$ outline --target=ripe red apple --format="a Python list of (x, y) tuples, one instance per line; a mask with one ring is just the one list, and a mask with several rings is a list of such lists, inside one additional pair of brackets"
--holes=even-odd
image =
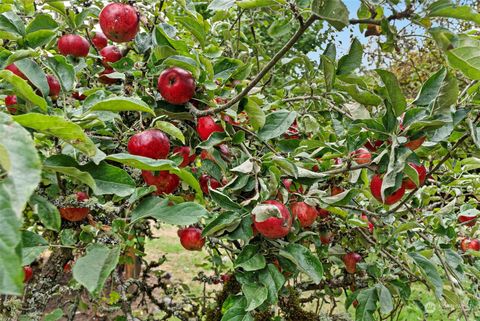
[(77, 57), (85, 57), (88, 55), (90, 46), (89, 42), (83, 37), (79, 35), (68, 34), (60, 37), (58, 41), (58, 49), (61, 54), (65, 56), (70, 55)]
[(180, 241), (183, 247), (188, 250), (193, 251), (201, 251), (201, 250), (205, 243), (205, 239), (202, 236), (202, 230), (198, 228), (192, 227), (187, 227), (189, 228), (179, 229), (177, 233), (180, 239)]
[(368, 217), (363, 213), (362, 213), (360, 217), (362, 221), (368, 222), (368, 229), (370, 233), (373, 233), (374, 229), (374, 227), (373, 223), (369, 221)]
[(108, 45), (108, 40), (103, 32), (99, 31), (96, 31), (94, 36), (92, 37), (92, 41), (93, 45), (98, 49), (96, 50), (101, 50), (104, 48)]
[(268, 218), (264, 221), (258, 222), (255, 215), (253, 219), (255, 228), (259, 231), (258, 232), (265, 237), (271, 239), (275, 239), (282, 238), (288, 234), (290, 230), (292, 223), (292, 217), (289, 212), (285, 205), (275, 200), (268, 200), (262, 203), (267, 204), (274, 205), (280, 212), (281, 218), (274, 216)]
[(119, 81), (119, 79), (111, 78), (106, 75), (110, 74), (114, 72), (114, 69), (110, 68), (105, 68), (105, 70), (100, 73), (99, 76), (99, 80), (101, 83), (109, 85), (118, 83)]
[(222, 274), (220, 278), (222, 279), (220, 280), (224, 283), (226, 283), (231, 280), (232, 275), (228, 274)]
[(343, 162), (342, 158), (335, 158), (334, 161), (334, 165), (339, 165), (343, 164)]
[(218, 144), (217, 147), (221, 154), (222, 158), (228, 161), (232, 156), (232, 154), (228, 145), (226, 144)]
[(289, 128), (283, 135), (285, 139), (298, 139), (300, 138), (298, 126), (297, 120), (295, 120)]
[(134, 135), (129, 139), (127, 149), (130, 154), (135, 155), (157, 159), (165, 159), (169, 153), (170, 147), (170, 142), (167, 136), (161, 131), (157, 129), (149, 129), (142, 132), (138, 133)]
[[(415, 169), (417, 171), (420, 185), (419, 186), (423, 185), (425, 181), (427, 173), (425, 166), (421, 164), (409, 163), (409, 165)], [(407, 190), (411, 190), (416, 188), (418, 186), (408, 177), (403, 180), (403, 187)]]
[(206, 150), (202, 150), (200, 154), (200, 158), (203, 160), (206, 160), (207, 159), (215, 162), (215, 159), (213, 155)]
[(73, 98), (77, 100), (82, 101), (86, 99), (86, 96), (84, 94), (80, 94), (80, 93), (76, 91), (72, 93), (72, 98)]
[[(89, 208), (85, 207), (65, 207), (63, 208), (59, 208), (59, 211), (62, 218), (68, 221), (75, 222), (80, 221), (86, 218), (89, 213)], [(83, 192), (77, 192), (76, 194), (76, 198), (78, 202), (83, 202), (89, 199), (89, 195)]]
[(352, 305), (355, 307), (353, 308), (357, 308), (359, 304), (358, 300), (356, 298), (352, 303)]
[(127, 42), (134, 39), (139, 29), (139, 15), (135, 8), (129, 5), (120, 3), (111, 3), (104, 7), (99, 16), (99, 23), (102, 30), (106, 37), (112, 41), (118, 43)]
[(358, 164), (369, 164), (371, 161), (371, 154), (367, 149), (363, 148), (360, 148), (350, 154), (350, 155), (354, 161)]
[[(238, 126), (239, 124), (240, 126), (240, 122), (237, 122), (233, 120), (233, 118), (228, 115), (222, 115), (222, 119), (226, 122), (232, 125)], [(221, 104), (227, 103), (229, 101), (227, 100), (226, 99), (224, 103)], [(217, 100), (216, 98), (216, 101), (218, 104)]]
[(70, 273), (72, 269), (73, 263), (73, 261), (68, 261), (68, 262), (64, 264), (63, 269), (64, 273)]
[[(462, 214), (458, 216), (458, 221), (461, 223), (465, 223), (464, 225), (472, 227), (473, 226), (476, 224), (476, 220), (477, 216), (476, 215)], [(467, 223), (464, 222), (469, 222)]]
[(77, 201), (80, 202), (82, 202), (88, 200), (89, 198), (88, 194), (84, 192), (78, 191), (80, 192), (76, 192)]
[(416, 139), (412, 140), (411, 140), (408, 142), (403, 145), (413, 151), (419, 148), (423, 143), (426, 139), (426, 138), (427, 137), (423, 136)]
[(10, 96), (6, 96), (4, 101), (8, 111), (12, 114), (15, 114), (17, 110), (16, 108), (10, 106), (15, 106), (17, 103), (17, 96), (15, 95), (8, 95)]
[(200, 139), (204, 141), (208, 139), (212, 133), (217, 132), (224, 132), (224, 130), (222, 126), (218, 124), (216, 124), (214, 119), (210, 116), (206, 116), (198, 118), (197, 125), (197, 131), (199, 135)]
[(354, 274), (356, 271), (356, 264), (362, 260), (362, 258), (359, 254), (354, 252), (351, 252), (344, 255), (343, 260), (347, 272), (351, 274)]
[(317, 208), (317, 212), (320, 218), (324, 219), (328, 217), (329, 217), (330, 213), (329, 211), (325, 209)]
[(403, 185), (398, 188), (398, 190), (397, 190), (390, 195), (386, 195), (384, 200), (382, 200), (381, 193), (381, 189), (383, 181), (383, 179), (379, 176), (381, 175), (374, 175), (370, 183), (370, 187), (372, 195), (380, 202), (389, 205), (393, 204), (397, 202), (402, 198), (405, 193), (405, 189)]
[(378, 147), (380, 147), (383, 143), (384, 142), (380, 140), (376, 140), (372, 143), (369, 139), (364, 145), (369, 151), (373, 152), (377, 151)]
[(217, 180), (210, 176), (205, 174), (202, 174), (199, 179), (199, 183), (204, 194), (208, 195), (209, 193), (209, 187), (210, 185), (211, 189), (216, 189), (222, 186), (220, 182), (217, 181)]
[(470, 249), (476, 251), (480, 251), (480, 240), (476, 239), (464, 238), (461, 242), (460, 246), (462, 250), (463, 251), (465, 252)]
[(298, 192), (299, 193), (303, 193), (304, 191), (302, 186), (301, 185), (297, 188), (292, 179), (290, 179), (284, 178), (283, 180), (282, 178), (282, 183), (289, 192), (294, 193)]
[(334, 196), (343, 192), (345, 190), (341, 187), (337, 186), (332, 186), (331, 189), (331, 196)]
[(290, 209), (291, 207), (292, 216), (293, 218), (297, 217), (300, 223), (300, 224), (303, 228), (311, 226), (315, 221), (318, 215), (317, 211), (314, 207), (310, 206), (304, 202), (296, 202), (291, 204)]
[(47, 82), (49, 87), (49, 96), (53, 98), (51, 99), (55, 99), (59, 97), (58, 96), (61, 90), (61, 87), (59, 82), (55, 76), (51, 75), (46, 75)]
[(123, 56), (120, 50), (117, 46), (110, 45), (105, 47), (99, 52), (102, 57), (103, 57), (102, 62), (102, 63), (105, 67), (109, 67), (109, 63), (118, 62), (116, 61), (120, 60)]
[(183, 157), (183, 160), (179, 167), (185, 167), (195, 161), (196, 157), (196, 155), (195, 154), (191, 154), (191, 148), (188, 146), (178, 146), (173, 149), (173, 154), (177, 154)]
[(10, 71), (17, 76), (25, 80), (29, 80), (28, 79), (18, 68), (14, 63), (11, 64), (5, 67), (5, 70), (9, 70)]
[(33, 276), (33, 269), (29, 266), (24, 266), (23, 268), (24, 278), (23, 283), (26, 283), (30, 281)]
[(142, 171), (142, 176), (147, 185), (151, 186), (155, 186), (157, 189), (155, 193), (156, 195), (169, 194), (173, 193), (178, 187), (180, 182), (179, 178), (176, 174), (171, 174), (167, 171), (152, 172), (150, 171)]
[(327, 245), (331, 243), (333, 239), (333, 233), (330, 231), (321, 231), (320, 233), (320, 237), (319, 237), (322, 244)]
[(186, 103), (191, 100), (195, 93), (196, 86), (194, 78), (190, 72), (178, 67), (172, 67), (163, 71), (159, 76), (158, 81), (157, 88), (163, 98), (168, 102), (175, 105), (181, 105)]

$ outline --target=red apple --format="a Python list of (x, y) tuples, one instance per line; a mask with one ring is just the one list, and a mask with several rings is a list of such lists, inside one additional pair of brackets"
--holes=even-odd
[(329, 217), (330, 213), (329, 211), (325, 209), (317, 208), (317, 211), (320, 218), (324, 219), (328, 217)]
[(120, 60), (123, 56), (119, 48), (116, 46), (110, 45), (112, 46), (107, 46), (104, 48), (99, 52), (102, 57), (103, 57), (102, 62), (102, 63), (105, 67), (109, 67), (109, 63), (118, 62), (116, 61)]
[(68, 262), (64, 264), (63, 269), (64, 273), (70, 273), (72, 269), (73, 263), (73, 261), (68, 261)]
[(8, 70), (10, 71), (17, 76), (25, 80), (29, 80), (28, 79), (18, 68), (14, 63), (13, 63), (4, 68), (6, 69), (4, 70)]
[(293, 218), (297, 217), (300, 223), (300, 224), (303, 228), (311, 226), (315, 221), (318, 215), (317, 211), (314, 207), (310, 206), (304, 202), (296, 202), (290, 205)]
[(200, 139), (204, 141), (208, 139), (212, 133), (217, 132), (224, 132), (224, 130), (222, 126), (218, 124), (216, 124), (214, 119), (210, 116), (206, 116), (198, 118), (197, 125), (197, 131), (199, 135)]
[(285, 139), (298, 139), (300, 138), (298, 126), (297, 120), (295, 120), (289, 128), (283, 135)]
[(384, 142), (380, 140), (376, 140), (372, 143), (369, 139), (364, 145), (369, 151), (373, 152), (377, 151), (378, 147), (380, 147), (383, 143)]
[(394, 192), (390, 195), (386, 195), (384, 200), (382, 200), (381, 193), (381, 189), (383, 181), (383, 179), (379, 176), (381, 175), (374, 175), (370, 183), (370, 187), (372, 195), (380, 202), (389, 205), (393, 204), (397, 202), (402, 198), (405, 193), (405, 189), (403, 185), (401, 186)]
[(186, 103), (191, 100), (195, 93), (195, 89), (196, 87), (194, 78), (190, 72), (178, 67), (172, 67), (163, 71), (159, 76), (158, 81), (157, 88), (163, 98), (168, 102), (175, 105), (181, 105)]
[[(464, 223), (463, 225), (469, 226), (471, 227), (475, 225), (476, 224), (476, 220), (477, 216), (476, 215), (462, 214), (458, 216), (458, 220), (460, 223)], [(469, 223), (466, 223), (467, 222)]]
[(222, 282), (225, 283), (226, 283), (231, 279), (232, 275), (228, 274), (222, 274), (221, 277), (220, 276)]
[(28, 283), (31, 279), (33, 276), (33, 269), (29, 266), (24, 266), (23, 268), (24, 278), (23, 283)]
[(77, 100), (82, 101), (86, 99), (86, 96), (84, 94), (80, 94), (80, 93), (76, 91), (72, 93), (72, 98), (73, 98)]
[[(74, 222), (81, 221), (86, 218), (89, 213), (89, 208), (85, 207), (65, 207), (63, 208), (59, 208), (59, 211), (62, 218), (68, 221)], [(77, 192), (76, 194), (76, 198), (78, 202), (83, 202), (89, 199), (89, 195), (83, 192)]]
[(55, 99), (59, 97), (58, 96), (61, 90), (61, 87), (59, 82), (55, 76), (51, 75), (46, 75), (47, 82), (49, 86), (49, 96), (53, 98), (51, 99)]
[(333, 239), (333, 233), (330, 231), (321, 231), (320, 234), (320, 240), (322, 244), (327, 245), (331, 243)]
[(215, 159), (213, 155), (206, 150), (202, 150), (200, 154), (200, 158), (203, 160), (207, 160), (207, 159), (215, 162)]
[(112, 41), (118, 43), (127, 42), (134, 39), (139, 29), (139, 15), (135, 8), (129, 5), (120, 3), (111, 3), (104, 7), (99, 16), (99, 23), (102, 30), (106, 37)]
[(142, 171), (142, 176), (147, 185), (151, 186), (155, 186), (157, 189), (155, 193), (156, 195), (169, 194), (173, 193), (178, 187), (180, 182), (179, 178), (176, 174), (171, 174), (167, 171), (152, 172), (150, 171)]
[(204, 194), (208, 195), (209, 193), (209, 187), (210, 185), (211, 189), (216, 189), (222, 186), (220, 182), (210, 176), (206, 175), (207, 174), (202, 174), (199, 179), (199, 183)]
[(108, 40), (103, 32), (97, 30), (92, 38), (92, 41), (93, 45), (98, 49), (96, 50), (101, 50), (107, 46), (108, 44)]
[(61, 54), (65, 56), (70, 55), (77, 57), (85, 57), (88, 55), (90, 46), (89, 42), (83, 37), (79, 35), (68, 34), (60, 37), (58, 41), (58, 49)]
[(369, 164), (371, 161), (371, 154), (367, 149), (363, 148), (360, 148), (350, 154), (350, 155), (354, 161), (358, 164)]
[(77, 201), (80, 202), (81, 202), (85, 201), (89, 199), (89, 197), (87, 193), (83, 192), (79, 191), (81, 192), (76, 192)]
[(358, 300), (356, 298), (352, 303), (352, 305), (355, 307), (353, 308), (357, 308), (359, 304)]
[(10, 96), (6, 96), (4, 101), (8, 111), (12, 114), (15, 114), (17, 110), (16, 108), (10, 106), (15, 106), (17, 103), (17, 96), (15, 95), (8, 95)]
[(374, 229), (374, 227), (373, 223), (369, 221), (368, 217), (363, 213), (362, 213), (360, 217), (362, 221), (368, 222), (368, 229), (370, 233), (373, 233)]
[[(425, 166), (421, 164), (409, 163), (409, 165), (415, 169), (417, 171), (420, 185), (419, 186), (423, 185), (425, 181), (427, 173)], [(403, 187), (407, 190), (411, 190), (416, 188), (418, 186), (408, 177), (403, 180)]]
[(173, 154), (177, 154), (183, 157), (183, 160), (179, 167), (185, 167), (195, 161), (196, 157), (196, 155), (195, 154), (191, 154), (191, 148), (188, 146), (178, 146), (173, 149)]
[(362, 258), (359, 254), (354, 252), (351, 252), (344, 255), (343, 260), (347, 272), (351, 274), (354, 274), (356, 271), (356, 264), (362, 260)]
[(423, 143), (426, 139), (426, 138), (427, 137), (423, 136), (416, 139), (412, 140), (411, 140), (408, 142), (403, 145), (413, 151), (419, 148)]
[(105, 70), (100, 73), (99, 76), (99, 80), (101, 83), (109, 85), (118, 83), (119, 81), (119, 79), (111, 78), (106, 75), (113, 73), (114, 73), (114, 69), (110, 68), (105, 68)]
[(336, 186), (332, 186), (331, 189), (331, 196), (334, 196), (343, 192), (344, 192), (344, 189), (341, 187)]
[(205, 239), (202, 236), (202, 230), (198, 228), (192, 227), (187, 227), (189, 228), (179, 229), (177, 233), (180, 239), (180, 241), (183, 247), (188, 250), (193, 251), (201, 251), (201, 250), (205, 243)]
[(258, 222), (255, 214), (254, 219), (254, 225), (257, 230), (261, 234), (265, 237), (271, 239), (276, 239), (285, 237), (289, 233), (292, 223), (292, 218), (286, 206), (283, 204), (275, 200), (268, 200), (262, 203), (267, 204), (274, 205), (280, 212), (281, 218), (274, 216), (268, 218), (264, 221)]
[(462, 251), (466, 252), (468, 250), (480, 251), (480, 240), (476, 239), (474, 239), (464, 238), (461, 242), (460, 246), (462, 250)]
[(170, 142), (167, 136), (161, 131), (157, 129), (149, 129), (142, 132), (136, 134), (131, 137), (128, 142), (128, 152), (133, 155), (135, 155), (157, 159), (165, 159), (169, 153), (170, 147)]

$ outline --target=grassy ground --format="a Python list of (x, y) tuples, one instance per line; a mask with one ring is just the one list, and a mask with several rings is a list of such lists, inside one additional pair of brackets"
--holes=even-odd
[[(205, 271), (211, 271), (206, 252), (194, 252), (184, 250), (180, 243), (176, 233), (177, 229), (173, 227), (166, 226), (155, 233), (158, 239), (150, 240), (146, 244), (147, 260), (156, 260), (166, 254), (166, 261), (161, 268), (166, 271), (170, 271), (173, 279), (188, 284), (194, 295), (200, 295), (202, 291), (202, 285), (200, 282), (191, 280), (200, 272)], [(448, 317), (446, 310), (443, 310), (433, 294), (419, 286), (413, 289), (412, 294), (412, 298), (425, 306), (428, 313), (425, 316), (417, 305), (412, 305), (404, 308), (399, 320), (404, 321), (414, 321), (421, 320), (438, 321), (457, 320), (461, 316), (455, 313)], [(339, 313), (345, 313), (342, 303), (337, 309)], [(354, 309), (350, 308), (348, 311), (354, 321)], [(219, 286), (210, 286), (209, 290), (219, 289)], [(330, 307), (324, 307), (326, 313)], [(168, 320), (173, 321), (179, 320), (174, 318)]]

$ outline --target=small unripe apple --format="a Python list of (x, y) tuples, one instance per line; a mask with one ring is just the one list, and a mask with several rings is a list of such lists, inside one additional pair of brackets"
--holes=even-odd
[(163, 98), (169, 103), (176, 105), (181, 105), (186, 103), (191, 100), (195, 93), (196, 86), (194, 78), (190, 72), (178, 67), (173, 67), (165, 70), (161, 73), (158, 79), (157, 88)]
[(317, 211), (314, 207), (310, 206), (304, 202), (296, 202), (292, 204), (291, 203), (290, 209), (291, 207), (292, 216), (298, 218), (300, 224), (303, 228), (311, 226), (315, 221), (318, 215)]
[(401, 186), (394, 192), (390, 195), (386, 195), (384, 200), (382, 200), (381, 193), (381, 189), (383, 181), (383, 179), (379, 176), (381, 175), (374, 175), (370, 183), (370, 187), (372, 195), (380, 202), (385, 203), (383, 204), (391, 205), (397, 202), (402, 198), (405, 193), (405, 189), (403, 185)]
[(135, 155), (157, 159), (165, 159), (169, 153), (170, 147), (170, 142), (167, 136), (161, 131), (157, 129), (149, 129), (142, 132), (138, 133), (134, 135), (129, 139), (127, 149), (130, 154)]
[(254, 225), (260, 234), (267, 238), (272, 239), (276, 239), (285, 237), (289, 232), (291, 228), (292, 222), (292, 217), (289, 212), (285, 205), (275, 200), (268, 200), (262, 203), (267, 204), (274, 205), (280, 212), (281, 218), (274, 216), (268, 218), (264, 221), (258, 222), (255, 215), (254, 218)]
[(134, 39), (139, 29), (139, 15), (135, 8), (129, 5), (120, 3), (110, 3), (101, 10), (99, 17), (99, 23), (102, 30), (106, 37), (112, 41), (118, 43), (127, 42)]
[(101, 31), (96, 31), (93, 37), (92, 38), (92, 42), (95, 47), (97, 50), (101, 50), (107, 46), (108, 44), (108, 40), (104, 33)]
[(197, 125), (197, 131), (199, 135), (200, 139), (204, 141), (208, 139), (212, 133), (217, 132), (224, 132), (224, 130), (222, 126), (218, 124), (216, 124), (214, 119), (210, 116), (206, 116), (198, 118)]
[(180, 183), (180, 180), (178, 176), (174, 174), (172, 174), (167, 171), (152, 172), (143, 170), (142, 172), (142, 176), (146, 184), (150, 186), (154, 186), (158, 189), (155, 192), (156, 195), (169, 194), (173, 193), (178, 187)]
[(321, 231), (319, 237), (322, 244), (327, 245), (331, 243), (333, 239), (333, 233), (330, 231)]
[(217, 181), (217, 180), (210, 176), (205, 174), (202, 174), (199, 179), (199, 183), (202, 190), (204, 194), (208, 195), (209, 193), (209, 185), (211, 189), (216, 189), (222, 186), (220, 182)]
[(59, 94), (61, 90), (61, 87), (59, 82), (55, 76), (51, 75), (46, 75), (47, 82), (49, 87), (49, 96), (53, 98), (51, 99), (57, 99)]
[(187, 227), (189, 228), (180, 229), (177, 233), (180, 239), (180, 241), (183, 247), (188, 250), (193, 251), (201, 251), (205, 243), (205, 239), (202, 236), (202, 230), (198, 228), (192, 227)]
[(123, 56), (119, 48), (116, 46), (110, 45), (112, 46), (107, 46), (104, 48), (99, 52), (102, 57), (103, 57), (102, 62), (102, 63), (105, 67), (109, 67), (109, 63), (113, 63), (116, 62), (122, 58)]
[(347, 272), (351, 274), (354, 274), (356, 271), (356, 264), (362, 260), (362, 258), (359, 254), (354, 252), (351, 252), (344, 255), (343, 260)]
[(462, 251), (466, 252), (468, 250), (480, 251), (480, 240), (476, 239), (474, 239), (464, 238), (461, 242), (460, 246), (462, 250)]
[(79, 35), (68, 34), (60, 37), (58, 41), (58, 49), (61, 54), (65, 56), (70, 55), (77, 57), (85, 57), (88, 55), (90, 46), (89, 42), (83, 37)]
[(403, 145), (413, 151), (419, 148), (423, 143), (426, 139), (426, 138), (427, 137), (423, 136), (416, 139), (412, 140), (411, 140), (408, 142)]
[(33, 276), (33, 269), (29, 266), (24, 266), (23, 268), (24, 278), (23, 283), (28, 283), (31, 279)]
[(368, 217), (363, 213), (362, 213), (360, 217), (362, 221), (368, 222), (368, 229), (370, 233), (373, 233), (374, 229), (374, 227), (373, 223), (369, 221)]
[(358, 164), (369, 164), (371, 161), (371, 154), (367, 149), (363, 148), (360, 148), (350, 154), (353, 160), (354, 161)]
[[(476, 221), (477, 216), (476, 215), (462, 214), (458, 216), (458, 220), (460, 223), (464, 223), (463, 225), (469, 226), (471, 227), (475, 225), (477, 220)], [(466, 223), (467, 222), (469, 223)]]
[(17, 76), (25, 80), (29, 80), (28, 79), (18, 68), (14, 63), (11, 64), (5, 67), (5, 70), (9, 70), (10, 71)]
[(194, 162), (196, 158), (196, 154), (191, 154), (191, 148), (188, 146), (178, 146), (174, 148), (173, 149), (173, 154), (177, 154), (183, 157), (183, 160), (179, 167), (185, 167), (189, 165), (193, 162)]
[[(417, 171), (420, 185), (419, 186), (423, 185), (426, 179), (427, 173), (425, 166), (421, 164), (409, 163), (409, 165), (415, 169)], [(410, 190), (414, 189), (418, 186), (408, 177), (404, 179), (402, 184), (405, 189)]]
[(6, 96), (4, 101), (8, 111), (12, 114), (15, 114), (17, 110), (16, 108), (10, 106), (14, 106), (17, 105), (17, 96), (15, 95), (8, 95), (10, 96)]

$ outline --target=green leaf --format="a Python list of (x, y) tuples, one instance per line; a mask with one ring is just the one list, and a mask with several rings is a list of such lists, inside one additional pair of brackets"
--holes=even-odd
[(441, 278), (434, 264), (429, 260), (422, 255), (414, 252), (409, 252), (409, 256), (413, 258), (416, 264), (422, 271), (426, 277), (428, 282), (434, 287), (436, 296), (439, 298), (442, 296), (443, 287), (443, 283)]
[(93, 105), (88, 111), (110, 111), (114, 112), (129, 111), (136, 111), (149, 113), (155, 115), (154, 111), (143, 101), (139, 99), (135, 98), (125, 97), (110, 97)]
[[(205, 45), (206, 38), (205, 27), (203, 21), (203, 19), (201, 22), (194, 18), (190, 16), (185, 16), (183, 17), (176, 17), (176, 20), (181, 23), (184, 27), (190, 31), (199, 42), (202, 47), (206, 46)], [(201, 17), (200, 14), (199, 17)]]
[(231, 58), (223, 57), (216, 62), (214, 66), (214, 79), (228, 80), (238, 69), (244, 65), (244, 63), (240, 60)]
[(197, 223), (201, 217), (208, 216), (208, 213), (205, 208), (198, 204), (191, 202), (187, 202), (169, 206), (169, 202), (168, 199), (164, 199), (157, 197), (150, 197), (141, 201), (139, 205), (131, 212), (131, 224), (141, 219), (148, 217), (154, 218), (161, 222), (176, 225), (189, 225)]
[(281, 110), (271, 113), (266, 117), (265, 126), (262, 127), (258, 133), (259, 138), (264, 141), (266, 141), (270, 139), (275, 138), (281, 135), (286, 132), (295, 120), (296, 116), (296, 112), (292, 111)]
[(376, 303), (378, 299), (376, 288), (369, 288), (367, 289), (361, 290), (357, 296), (358, 304), (355, 315), (355, 321), (374, 321), (373, 313), (376, 311)]
[(60, 320), (63, 316), (63, 310), (59, 308), (56, 309), (44, 316), (45, 317), (41, 320), (44, 321), (56, 321)]
[(23, 274), (21, 267), (21, 235), (20, 231), (22, 212), (28, 200), (40, 181), (41, 177), (41, 164), (40, 159), (35, 148), (35, 144), (30, 134), (26, 130), (16, 123), (6, 114), (0, 112), (0, 137), (5, 138), (0, 140), (0, 165), (7, 175), (0, 182), (0, 293), (14, 295), (22, 295)]
[(257, 130), (261, 128), (265, 125), (266, 119), (265, 113), (257, 102), (253, 97), (249, 97), (244, 107), (244, 110), (247, 114), (249, 118), (249, 121), (254, 130)]
[(37, 95), (33, 90), (29, 84), (23, 79), (15, 75), (8, 70), (0, 70), (0, 78), (5, 80), (10, 83), (13, 87), (16, 95), (32, 103), (37, 106), (44, 111), (47, 111), (47, 103), (44, 98)]
[(5, 33), (14, 36), (6, 39), (16, 39), (21, 37), (25, 35), (25, 25), (21, 18), (12, 11), (8, 11), (0, 14), (0, 33), (2, 30), (5, 37)]
[(57, 28), (58, 24), (50, 15), (46, 14), (36, 14), (34, 18), (28, 25), (26, 29), (26, 33), (30, 33), (41, 30), (52, 30)]
[(380, 76), (386, 88), (387, 99), (392, 106), (395, 113), (397, 117), (402, 115), (406, 108), (406, 100), (402, 92), (399, 84), (397, 79), (394, 74), (390, 72), (385, 70), (377, 69), (376, 71)]
[(247, 306), (244, 311), (252, 311), (261, 305), (266, 301), (268, 296), (268, 292), (267, 288), (262, 285), (258, 284), (243, 284), (242, 287), (242, 291), (246, 298), (247, 302)]
[(102, 162), (98, 165), (91, 163), (78, 167), (83, 171), (89, 173), (95, 181), (96, 187), (93, 192), (97, 195), (114, 194), (123, 197), (127, 196), (133, 193), (136, 186), (135, 182), (126, 171), (118, 167), (109, 164), (105, 162)]
[(419, 181), (419, 177), (418, 173), (410, 164), (406, 164), (404, 169), (404, 173), (414, 182), (416, 186), (419, 186), (420, 182)]
[(226, 195), (223, 193), (215, 189), (210, 189), (210, 195), (213, 201), (218, 205), (223, 208), (229, 210), (238, 210), (242, 208), (242, 206), (236, 203)]
[(206, 141), (203, 141), (197, 145), (197, 148), (208, 149), (210, 149), (226, 140), (228, 136), (225, 132), (213, 132)]
[(213, 11), (226, 10), (230, 9), (235, 4), (235, 0), (214, 0), (208, 5), (207, 9)]
[(480, 14), (475, 11), (473, 7), (466, 5), (462, 6), (458, 6), (448, 1), (438, 1), (428, 7), (429, 11), (428, 17), (440, 17), (453, 18), (462, 20), (471, 21), (480, 26)]
[(265, 268), (266, 264), (266, 260), (263, 255), (259, 253), (259, 246), (250, 244), (245, 246), (235, 261), (234, 268), (242, 268), (246, 271), (256, 271)]
[(280, 255), (281, 255), (296, 264), (299, 269), (310, 277), (315, 284), (319, 284), (323, 277), (323, 267), (318, 257), (314, 255), (312, 251), (305, 247), (299, 244), (292, 243), (286, 246), (285, 249), (280, 251)]
[(34, 213), (38, 215), (42, 224), (48, 229), (56, 231), (60, 231), (61, 222), (61, 218), (58, 209), (51, 203), (45, 198), (39, 195), (33, 195), (30, 199), (29, 203), (32, 208)]
[(472, 38), (462, 38), (462, 43), (458, 45), (458, 47), (447, 51), (446, 53), (448, 62), (450, 66), (461, 71), (465, 76), (473, 80), (480, 80), (480, 41)]
[(197, 79), (200, 75), (200, 70), (198, 65), (196, 61), (190, 57), (178, 55), (169, 56), (169, 57), (163, 61), (163, 65), (168, 66), (166, 67), (176, 66), (184, 69), (190, 71), (195, 79)]
[(59, 81), (63, 90), (68, 92), (74, 89), (75, 85), (75, 71), (73, 66), (67, 61), (66, 57), (59, 55), (55, 55), (46, 59), (46, 63), (47, 67), (51, 70), (54, 75)]
[(50, 89), (47, 81), (46, 76), (43, 70), (34, 60), (26, 58), (15, 62), (15, 64), (18, 68), (30, 81), (34, 86), (40, 90), (44, 97), (48, 96)]
[(203, 229), (202, 235), (205, 237), (213, 235), (221, 235), (226, 232), (233, 232), (239, 225), (241, 221), (241, 217), (239, 213), (231, 211), (221, 213)]
[(377, 291), (378, 300), (379, 300), (380, 309), (381, 313), (385, 314), (386, 315), (392, 311), (393, 309), (393, 301), (392, 296), (388, 288), (386, 287), (382, 284), (376, 284), (375, 287)]
[(176, 168), (176, 164), (171, 160), (163, 159), (156, 160), (151, 158), (123, 153), (118, 153), (120, 154), (115, 154), (107, 156), (106, 160), (114, 161), (128, 166), (144, 170), (157, 171), (168, 170)]
[(314, 0), (312, 4), (312, 12), (322, 19), (327, 21), (338, 30), (341, 30), (345, 27), (349, 25), (349, 12), (343, 1), (339, 0)]
[(344, 75), (352, 73), (353, 71), (361, 66), (363, 53), (363, 47), (356, 37), (352, 42), (349, 51), (347, 55), (341, 57), (338, 62), (337, 75)]
[(425, 82), (418, 97), (413, 103), (420, 106), (427, 106), (433, 103), (431, 115), (443, 115), (449, 112), (451, 106), (456, 104), (459, 93), (458, 82), (454, 76), (444, 68), (442, 68)]
[(57, 35), (58, 34), (54, 31), (48, 30), (41, 30), (30, 33), (28, 33), (25, 37), (26, 42), (27, 42), (29, 47), (34, 48), (40, 47), (45, 45), (47, 44), (54, 39)]
[(96, 295), (101, 291), (107, 278), (118, 264), (121, 248), (118, 246), (112, 248), (108, 248), (107, 246), (99, 244), (93, 244), (88, 247), (86, 255), (76, 260), (76, 261), (73, 267), (73, 276), (75, 280), (86, 288), (91, 294)]
[(245, 9), (249, 9), (263, 7), (270, 7), (278, 3), (274, 0), (240, 0), (242, 1), (237, 1), (236, 4), (241, 8)]
[(37, 234), (27, 230), (22, 232), (22, 267), (30, 264), (40, 256), (48, 247), (48, 242), (41, 236)]
[(321, 65), (323, 68), (323, 72), (325, 81), (326, 89), (329, 93), (331, 91), (335, 82), (335, 75), (336, 73), (335, 68), (335, 64), (334, 60), (329, 57), (325, 55), (321, 55)]
[(278, 300), (278, 293), (282, 288), (285, 283), (285, 278), (275, 265), (269, 263), (266, 268), (260, 271), (259, 275), (259, 279), (262, 284), (267, 288), (268, 292), (268, 303), (271, 305), (276, 304)]
[(163, 121), (156, 121), (155, 126), (155, 127), (168, 134), (178, 139), (179, 140), (184, 144), (185, 144), (185, 138), (181, 130), (176, 127), (176, 126), (169, 122)]
[(79, 164), (72, 157), (65, 155), (53, 155), (45, 160), (43, 165), (44, 169), (57, 172), (68, 176), (84, 184), (88, 185), (94, 192), (97, 188), (95, 181), (92, 176), (88, 173), (81, 170)]

